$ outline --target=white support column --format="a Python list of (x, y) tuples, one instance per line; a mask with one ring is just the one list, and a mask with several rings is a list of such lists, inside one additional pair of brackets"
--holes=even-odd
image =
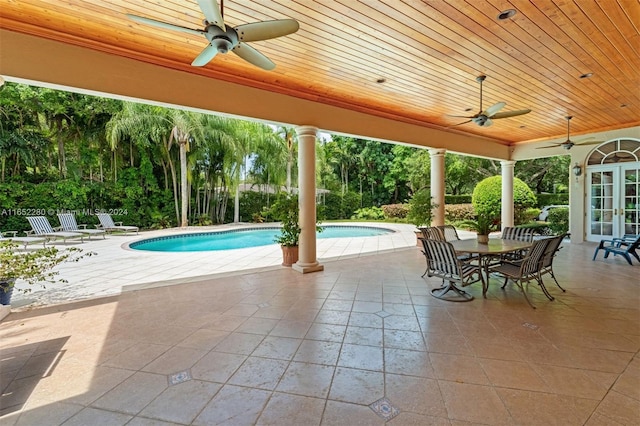
[(445, 224), (445, 157), (446, 149), (429, 149), (431, 163), (430, 178), (430, 190), (433, 203), (437, 205), (433, 212), (432, 226), (440, 226)]
[(315, 147), (318, 129), (312, 126), (298, 126), (296, 130), (298, 137), (298, 153), (299, 207), (300, 211), (299, 220), (301, 229), (299, 251), (299, 260), (291, 268), (302, 273), (321, 271), (325, 268), (317, 261), (316, 254), (316, 212)]
[(506, 227), (514, 227), (514, 171), (515, 161), (509, 160), (507, 161), (501, 161), (502, 181), (501, 187), (502, 191), (501, 216), (501, 226), (503, 230)]

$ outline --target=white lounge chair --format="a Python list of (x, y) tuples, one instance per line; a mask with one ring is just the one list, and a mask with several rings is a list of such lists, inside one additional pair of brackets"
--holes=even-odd
[(32, 227), (32, 231), (27, 231), (28, 234), (33, 233), (33, 234), (43, 236), (51, 239), (58, 238), (62, 238), (65, 243), (68, 238), (80, 238), (82, 242), (84, 234), (77, 232), (73, 232), (57, 231), (52, 228), (47, 218), (43, 216), (36, 216), (32, 217), (26, 217)]
[(73, 213), (60, 213), (58, 217), (63, 231), (72, 232), (78, 232), (87, 235), (90, 240), (92, 235), (102, 235), (105, 239), (106, 232), (102, 229), (86, 229), (87, 225), (85, 224), (78, 225), (76, 221), (75, 217)]
[(135, 226), (122, 225), (122, 222), (116, 222), (115, 224), (110, 214), (106, 213), (96, 213), (100, 221), (101, 226), (106, 232), (121, 231), (126, 233), (135, 231), (138, 235), (139, 227)]
[[(5, 236), (0, 231), (0, 241), (12, 241), (17, 243), (24, 244), (24, 248), (26, 249), (27, 245), (33, 243), (41, 243), (45, 246), (47, 239), (43, 237), (17, 237), (16, 235), (19, 231), (5, 231)], [(6, 236), (6, 234), (12, 234), (12, 236)]]

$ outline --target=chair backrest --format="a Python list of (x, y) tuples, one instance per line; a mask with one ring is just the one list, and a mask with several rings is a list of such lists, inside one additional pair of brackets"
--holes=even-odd
[(543, 254), (542, 261), (542, 267), (546, 268), (552, 265), (553, 259), (558, 251), (561, 247), (560, 246), (562, 242), (566, 235), (567, 234), (563, 234), (550, 238), (547, 246)]
[(97, 213), (97, 215), (101, 224), (103, 228), (114, 228), (115, 224), (113, 220), (109, 214), (105, 213)]
[(521, 271), (520, 269), (521, 276), (526, 276), (530, 275), (535, 274), (539, 271), (542, 266), (542, 258), (545, 252), (546, 248), (552, 239), (553, 238), (546, 238), (534, 241), (532, 246), (531, 246), (521, 264)]
[(436, 227), (441, 231), (444, 236), (445, 241), (453, 241), (460, 240), (460, 238), (455, 227), (452, 225), (442, 225)]
[(444, 241), (444, 234), (436, 227), (422, 227), (418, 229), (422, 232), (423, 237), (426, 239), (433, 240)]
[(78, 226), (74, 216), (73, 213), (59, 213), (58, 216), (61, 225), (64, 231), (76, 231), (78, 230)]
[(640, 249), (640, 234), (638, 234), (635, 239), (630, 242), (629, 246), (627, 251), (631, 251), (636, 249)]
[(502, 232), (501, 239), (515, 240), (520, 241), (529, 242), (533, 241), (533, 234), (530, 230), (526, 228), (510, 227), (505, 227)]
[(54, 231), (49, 222), (47, 218), (43, 216), (35, 216), (33, 217), (26, 217), (30, 224), (34, 233), (40, 235), (40, 234), (53, 233)]
[(455, 250), (451, 243), (444, 241), (429, 239), (422, 239), (423, 245), (428, 264), (429, 273), (433, 276), (458, 278), (462, 276), (459, 264)]

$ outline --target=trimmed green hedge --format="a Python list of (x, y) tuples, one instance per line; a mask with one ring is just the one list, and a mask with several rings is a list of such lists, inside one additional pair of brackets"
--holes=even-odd
[(472, 195), (470, 194), (464, 194), (462, 195), (445, 195), (445, 204), (468, 204), (472, 203)]
[(541, 208), (548, 205), (569, 205), (569, 193), (559, 193), (557, 194), (537, 194), (538, 206)]
[[(481, 214), (499, 220), (501, 216), (502, 190), (501, 176), (494, 176), (485, 179), (478, 183), (473, 191), (472, 202), (474, 208), (477, 214)], [(528, 185), (518, 178), (514, 178), (513, 187), (514, 213), (515, 225), (527, 222), (525, 213), (528, 208), (536, 206), (537, 200), (535, 195)]]

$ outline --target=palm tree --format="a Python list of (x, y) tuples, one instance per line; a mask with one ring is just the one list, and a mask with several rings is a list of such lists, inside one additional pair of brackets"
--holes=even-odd
[(292, 169), (295, 157), (295, 154), (297, 146), (297, 134), (294, 128), (290, 128), (282, 126), (278, 128), (277, 133), (284, 141), (286, 145), (287, 154), (286, 171), (286, 192), (290, 194), (291, 193), (292, 175)]

